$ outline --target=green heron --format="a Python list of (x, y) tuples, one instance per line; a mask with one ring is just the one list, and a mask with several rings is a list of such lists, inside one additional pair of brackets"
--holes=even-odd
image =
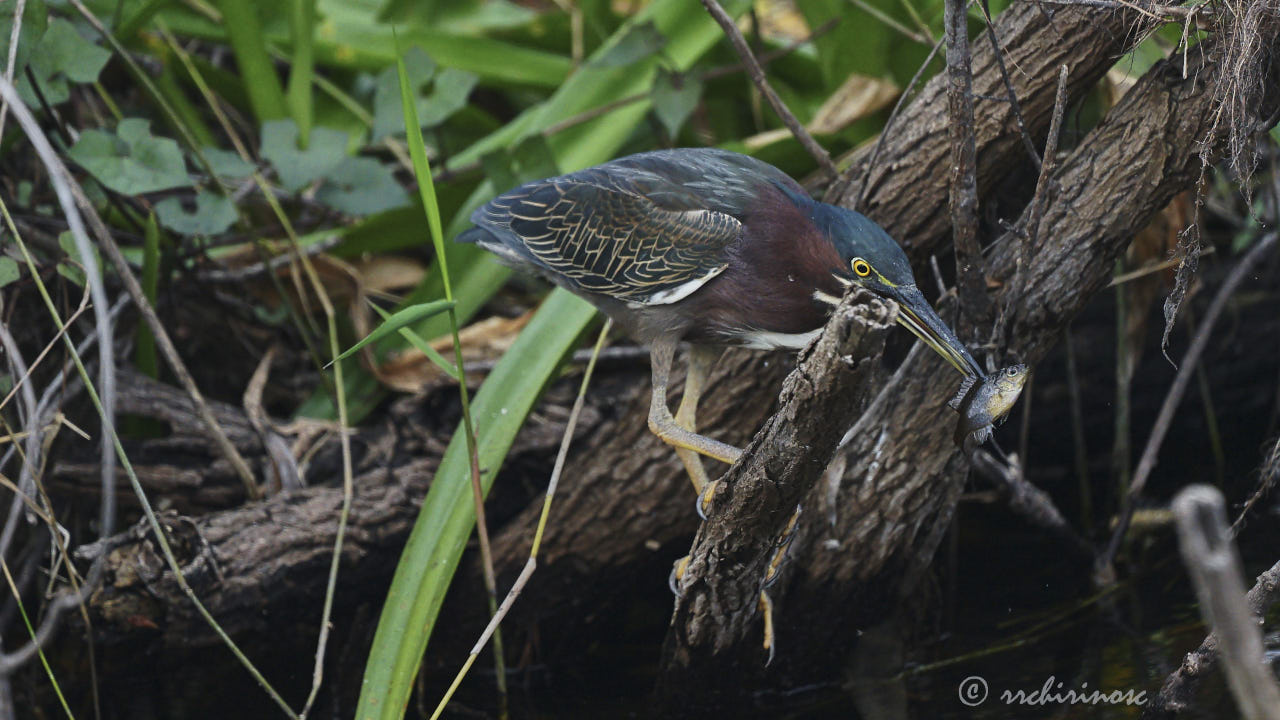
[[(516, 269), (531, 270), (592, 303), (650, 349), (653, 384), (648, 427), (675, 449), (699, 494), (698, 511), (703, 515), (712, 489), (699, 454), (733, 464), (742, 450), (697, 433), (696, 410), (706, 377), (723, 347), (800, 348), (819, 334), (831, 309), (854, 284), (899, 304), (898, 321), (963, 374), (985, 376), (976, 361), (920, 293), (905, 253), (884, 230), (862, 214), (811, 199), (799, 184), (777, 168), (748, 156), (716, 149), (679, 149), (635, 154), (575, 173), (527, 183), (498, 197), (472, 213), (473, 228), (458, 236), (458, 241), (476, 243)], [(766, 592), (786, 554), (799, 511), (798, 507), (765, 573), (759, 603), (765, 622), (765, 647), (773, 654), (772, 604)], [(683, 397), (674, 418), (667, 404), (667, 384), (676, 347), (682, 339), (691, 345)], [(685, 557), (673, 571), (673, 590), (686, 562)]]
[[(738, 448), (696, 433), (696, 407), (707, 375), (722, 347), (800, 348), (819, 333), (832, 306), (846, 289), (855, 284), (900, 304), (899, 321), (964, 375), (984, 375), (977, 362), (919, 292), (905, 253), (885, 231), (860, 213), (810, 199), (801, 186), (777, 168), (751, 157), (717, 149), (675, 149), (636, 154), (570, 174), (527, 183), (492, 200), (470, 216), (476, 227), (457, 237), (493, 252), (506, 265), (535, 272), (589, 301), (651, 349), (652, 397), (649, 426), (662, 440), (675, 447), (700, 494), (708, 483), (698, 453), (731, 464), (742, 454)], [(665, 395), (674, 352), (681, 339), (692, 344), (685, 391), (675, 417), (671, 416)]]

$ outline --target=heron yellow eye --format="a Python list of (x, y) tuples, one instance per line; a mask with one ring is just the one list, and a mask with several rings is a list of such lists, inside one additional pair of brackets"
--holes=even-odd
[(855, 258), (851, 264), (853, 270), (858, 277), (865, 277), (871, 273), (871, 265), (861, 258)]

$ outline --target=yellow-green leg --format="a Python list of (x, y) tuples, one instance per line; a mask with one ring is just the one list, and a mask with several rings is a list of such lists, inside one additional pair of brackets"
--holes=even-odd
[[(692, 433), (698, 432), (698, 402), (703, 394), (703, 388), (707, 386), (707, 378), (721, 353), (718, 347), (693, 346), (689, 351), (689, 372), (685, 376), (685, 391), (680, 400), (680, 406), (676, 411), (676, 424)], [(677, 446), (676, 454), (684, 465), (696, 492), (700, 498), (713, 481), (709, 478), (699, 453)], [(704, 519), (707, 513), (699, 500), (698, 512)]]
[(774, 606), (768, 590), (777, 579), (797, 531), (799, 519), (803, 508), (798, 505), (777, 541), (774, 554), (766, 568), (759, 595), (758, 606), (763, 618), (763, 646), (768, 654), (767, 665), (771, 663), (776, 651), (775, 641), (776, 637), (773, 619)]
[[(655, 342), (651, 349), (652, 385), (651, 407), (648, 420), (650, 430), (666, 443), (677, 449), (690, 451), (732, 464), (740, 458), (742, 451), (730, 445), (699, 434), (682, 426), (673, 418), (667, 405), (667, 387), (676, 344), (675, 340), (663, 339)], [(689, 412), (690, 424), (693, 425), (693, 415), (696, 410), (696, 397)], [(700, 479), (691, 472), (691, 479), (697, 489)], [(701, 472), (701, 480), (704, 484), (706, 476), (699, 460), (698, 467)], [(705, 378), (705, 368), (702, 380), (697, 383), (697, 390), (700, 395), (702, 382)]]

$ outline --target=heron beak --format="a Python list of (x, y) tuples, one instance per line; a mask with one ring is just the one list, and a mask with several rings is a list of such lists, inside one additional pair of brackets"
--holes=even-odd
[(984, 378), (985, 373), (963, 344), (937, 314), (918, 289), (914, 285), (895, 287), (891, 297), (901, 305), (897, 320), (963, 375), (976, 375)]

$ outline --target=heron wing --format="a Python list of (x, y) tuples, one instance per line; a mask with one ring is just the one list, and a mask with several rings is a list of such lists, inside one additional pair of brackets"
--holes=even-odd
[(669, 304), (691, 294), (729, 265), (728, 247), (741, 235), (742, 223), (737, 217), (702, 200), (699, 194), (651, 172), (626, 171), (603, 166), (587, 171), (526, 184), (493, 200), (474, 214), (472, 220), (504, 246), (498, 254), (535, 265), (564, 285), (640, 304)]

